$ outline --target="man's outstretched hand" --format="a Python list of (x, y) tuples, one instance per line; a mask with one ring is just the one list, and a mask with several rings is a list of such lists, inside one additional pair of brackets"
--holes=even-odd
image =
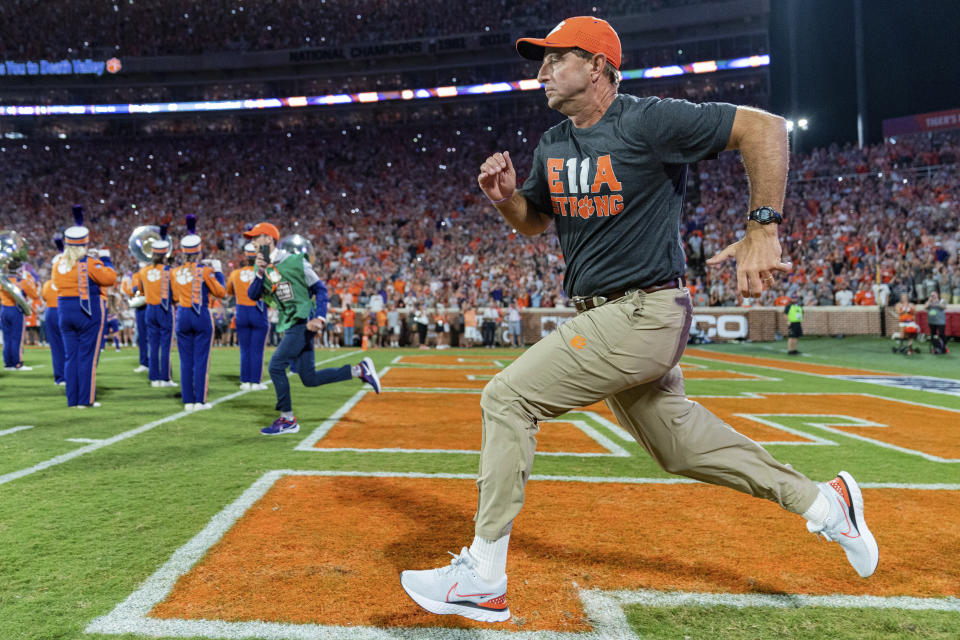
[(781, 247), (777, 234), (777, 228), (773, 225), (763, 226), (750, 220), (744, 238), (728, 246), (705, 262), (709, 267), (718, 267), (730, 257), (736, 260), (737, 285), (740, 295), (744, 297), (758, 297), (765, 288), (770, 288), (775, 283), (775, 274), (791, 272), (793, 264), (781, 261)]

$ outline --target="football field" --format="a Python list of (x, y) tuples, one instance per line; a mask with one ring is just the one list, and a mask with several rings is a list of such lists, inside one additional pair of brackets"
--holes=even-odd
[(768, 502), (667, 474), (618, 425), (604, 404), (581, 407), (542, 425), (525, 508), (515, 522), (508, 561), (510, 621), (489, 625), (423, 612), (406, 596), (399, 584), (400, 571), (440, 566), (472, 540), (480, 430), (479, 395), (486, 381), (517, 357), (519, 350), (318, 350), (318, 366), (340, 366), (373, 357), (385, 388), (379, 396), (356, 380), (309, 389), (290, 379), (300, 433), (266, 438), (258, 433), (276, 417), (274, 391), (240, 391), (238, 351), (214, 348), (209, 384), (212, 410), (184, 413), (177, 389), (155, 389), (137, 372), (136, 349), (104, 352), (97, 375), (99, 408), (67, 409), (62, 389), (53, 384), (48, 351), (28, 348), (24, 360), (34, 371), (0, 374), (0, 639), (170, 638), (520, 640), (844, 638), (958, 638), (960, 628), (960, 348), (945, 356), (892, 354), (889, 340), (803, 338), (800, 357), (785, 356), (785, 343), (691, 346), (682, 359), (688, 395), (816, 481), (850, 471), (864, 490), (866, 518), (881, 548), (878, 571), (867, 581), (856, 576), (838, 544), (819, 541), (798, 517)]

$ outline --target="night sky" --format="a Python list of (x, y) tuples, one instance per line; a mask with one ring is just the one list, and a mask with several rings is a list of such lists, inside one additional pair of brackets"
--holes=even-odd
[[(960, 107), (960, 0), (862, 0), (864, 13), (864, 44), (868, 114), (866, 143), (880, 141), (882, 119)], [(774, 112), (787, 116), (805, 116), (811, 120), (810, 129), (801, 135), (804, 150), (834, 141), (855, 143), (857, 139), (856, 119), (857, 107), (853, 0), (771, 0), (771, 107)], [(787, 29), (792, 13), (796, 16), (798, 51), (798, 113), (791, 114), (789, 33)]]

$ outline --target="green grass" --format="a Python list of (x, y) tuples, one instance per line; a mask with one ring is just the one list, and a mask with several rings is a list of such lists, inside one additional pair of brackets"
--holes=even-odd
[(725, 606), (709, 607), (692, 606), (674, 607), (651, 607), (630, 605), (625, 608), (628, 620), (640, 638), (662, 640), (756, 640), (763, 639), (794, 640), (951, 640), (957, 637), (957, 614), (946, 612), (905, 612), (901, 610), (845, 609), (808, 608), (786, 609), (757, 607), (737, 608)]
[(771, 343), (751, 343), (733, 344), (717, 343), (700, 346), (705, 349), (733, 352), (760, 357), (779, 358), (814, 364), (830, 364), (910, 375), (922, 375), (960, 379), (960, 344), (955, 342), (948, 344), (952, 353), (933, 356), (929, 351), (929, 343), (916, 343), (919, 353), (912, 355), (894, 354), (891, 349), (895, 342), (891, 340), (860, 336), (853, 336), (844, 338), (820, 337), (804, 337), (799, 340), (798, 348), (802, 356), (786, 356), (787, 345), (785, 340)]
[[(310, 453), (294, 451), (292, 447), (339, 408), (361, 387), (356, 380), (308, 390), (292, 379), (293, 402), (303, 430), (296, 437), (264, 438), (257, 431), (275, 418), (273, 389), (248, 393), (218, 404), (213, 410), (188, 414), (106, 447), (0, 485), (0, 640), (140, 637), (85, 635), (83, 630), (91, 620), (110, 611), (268, 469), (305, 469), (476, 473), (476, 454), (412, 454), (365, 452)], [(32, 372), (3, 373), (0, 379), (0, 431), (16, 425), (34, 425), (32, 429), (0, 437), (0, 477), (86, 447), (67, 438), (106, 439), (182, 411), (178, 389), (150, 389), (145, 374), (134, 374), (135, 350), (105, 353), (98, 370), (98, 398), (104, 406), (92, 410), (67, 409), (63, 390), (53, 385), (47, 351), (27, 349), (26, 364), (43, 365)], [(919, 638), (960, 637), (960, 615), (910, 611), (802, 609), (798, 610), (629, 607), (629, 620), (641, 638)], [(774, 455), (814, 478), (828, 478), (842, 465), (862, 481), (960, 483), (960, 465), (939, 464), (844, 437), (840, 447), (769, 447)], [(736, 394), (742, 391), (869, 393), (960, 409), (960, 397), (904, 390), (700, 360), (710, 368), (736, 370), (781, 378), (765, 382), (687, 381), (690, 395)], [(957, 355), (911, 359), (890, 354), (888, 340), (803, 338), (800, 349), (811, 355), (802, 361), (960, 378)], [(638, 445), (621, 443), (633, 458), (586, 458), (538, 457), (533, 467), (536, 474), (654, 477), (666, 476)], [(238, 353), (232, 349), (213, 350), (209, 399), (214, 400), (237, 392)], [(707, 346), (722, 351), (778, 358), (784, 343)], [(326, 367), (359, 361), (359, 352), (317, 351), (317, 361), (344, 355)], [(423, 355), (426, 351), (370, 351), (381, 370), (398, 354)], [(510, 355), (518, 352), (472, 350), (470, 356)], [(793, 416), (785, 424), (822, 435)]]

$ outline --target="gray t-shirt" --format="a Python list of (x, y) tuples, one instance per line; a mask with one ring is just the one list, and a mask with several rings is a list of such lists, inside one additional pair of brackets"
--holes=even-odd
[(520, 191), (539, 211), (554, 218), (566, 264), (564, 287), (567, 296), (599, 295), (629, 288), (650, 286), (685, 274), (685, 261), (680, 233), (680, 221), (688, 163), (716, 156), (727, 145), (737, 107), (724, 103), (695, 104), (677, 99), (642, 98), (620, 94), (596, 124), (579, 130), (568, 119), (545, 132), (536, 148), (531, 172)]

